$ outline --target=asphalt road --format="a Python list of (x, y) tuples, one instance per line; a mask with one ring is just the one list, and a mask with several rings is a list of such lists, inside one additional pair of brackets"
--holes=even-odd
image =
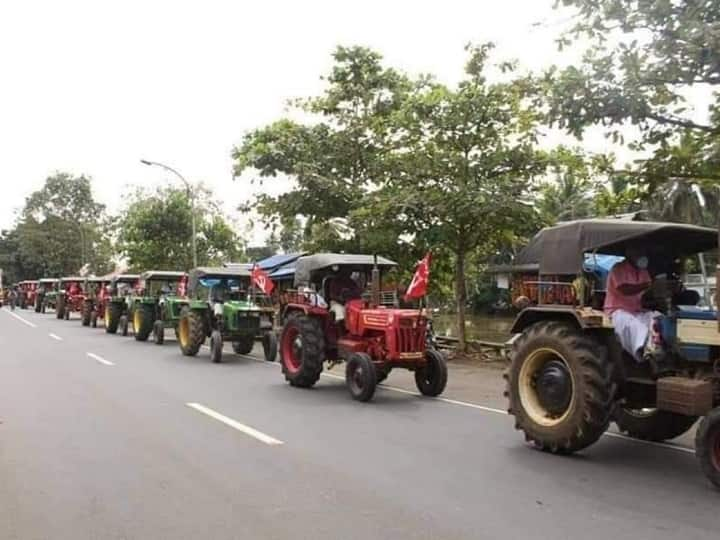
[(504, 538), (565, 539), (718, 539), (720, 494), (708, 485), (689, 451), (606, 437), (582, 454), (564, 459), (528, 449), (509, 416), (467, 404), (429, 399), (393, 389), (380, 389), (370, 404), (352, 402), (341, 380), (327, 376), (312, 390), (293, 389), (284, 382), (278, 364), (268, 364), (256, 357), (227, 354), (223, 364), (211, 364), (206, 349), (194, 358), (183, 357), (171, 335), (162, 347), (82, 327), (77, 319), (67, 322), (26, 311), (11, 313), (4, 307), (0, 316), (0, 540), (65, 539), (403, 539)]

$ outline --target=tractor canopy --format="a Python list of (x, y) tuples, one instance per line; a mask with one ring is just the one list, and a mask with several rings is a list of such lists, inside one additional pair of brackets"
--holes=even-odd
[(158, 280), (161, 281), (178, 281), (188, 275), (184, 272), (178, 271), (162, 271), (152, 270), (144, 272), (140, 275), (140, 279), (146, 281)]
[(69, 283), (75, 283), (84, 284), (87, 280), (89, 278), (78, 276), (66, 276), (68, 277), (63, 277), (59, 280), (61, 285), (63, 285)]
[(209, 288), (216, 284), (223, 282), (227, 283), (229, 287), (238, 286), (242, 283), (249, 287), (251, 273), (251, 269), (237, 266), (231, 267), (199, 267), (190, 271), (188, 281), (188, 291), (190, 295), (201, 287)]
[(376, 263), (378, 268), (382, 270), (396, 267), (397, 263), (380, 256), (357, 254), (322, 253), (313, 255), (301, 257), (295, 262), (295, 275), (294, 282), (295, 286), (304, 286), (318, 281), (322, 274), (328, 271), (342, 268), (354, 272), (365, 272), (372, 269)]
[(133, 284), (141, 277), (137, 274), (119, 274), (112, 277), (108, 282), (113, 285), (120, 283)]
[(577, 274), (583, 271), (587, 253), (622, 256), (629, 245), (643, 245), (654, 251), (662, 252), (666, 256), (675, 258), (700, 253), (718, 247), (718, 232), (713, 229), (690, 225), (673, 223), (632, 221), (615, 219), (589, 219), (561, 223), (555, 226), (542, 229), (516, 257), (514, 265), (537, 265), (540, 275), (558, 274), (563, 275)]

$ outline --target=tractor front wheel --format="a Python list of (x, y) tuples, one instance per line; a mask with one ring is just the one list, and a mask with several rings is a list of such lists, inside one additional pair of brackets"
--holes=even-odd
[(523, 431), (527, 440), (540, 449), (554, 453), (570, 453), (586, 448), (598, 440), (608, 427), (614, 394), (610, 368), (605, 347), (590, 336), (580, 330), (558, 321), (542, 321), (529, 326), (514, 343), (509, 371), (505, 374), (507, 381), (506, 395), (509, 399), (509, 413), (515, 416), (516, 428)]
[(280, 351), (282, 371), (286, 380), (293, 386), (302, 387), (312, 387), (318, 380), (322, 371), (325, 357), (325, 347), (323, 331), (319, 320), (308, 316), (303, 313), (297, 313), (289, 316), (286, 320), (280, 338)]
[(247, 355), (251, 352), (254, 346), (254, 335), (247, 335), (249, 336), (244, 336), (237, 340), (232, 343), (233, 351), (237, 354)]
[(219, 330), (213, 330), (211, 334), (210, 341), (210, 356), (213, 363), (219, 363), (222, 361), (223, 343), (223, 339), (221, 334)]
[(155, 344), (159, 345), (163, 345), (164, 341), (165, 328), (162, 320), (156, 320), (153, 326), (153, 337)]
[(127, 336), (128, 334), (129, 323), (127, 314), (123, 314), (125, 315), (120, 316), (118, 327), (122, 336)]
[(90, 324), (92, 328), (97, 328), (97, 326), (98, 314), (96, 310), (93, 310), (91, 313), (90, 320)]
[(371, 400), (375, 392), (377, 384), (377, 376), (376, 369), (369, 355), (365, 353), (354, 353), (349, 358), (346, 365), (346, 385), (353, 399), (363, 402)]
[(273, 331), (268, 331), (263, 335), (262, 339), (262, 343), (265, 361), (272, 362), (276, 361), (278, 347), (277, 336)]
[(83, 326), (90, 326), (92, 315), (92, 306), (90, 302), (84, 302), (83, 304), (81, 322)]
[(199, 313), (195, 311), (184, 309), (181, 315), (177, 330), (178, 342), (183, 354), (187, 356), (195, 356), (198, 352), (206, 337), (203, 319)]
[(620, 406), (615, 414), (614, 420), (621, 431), (633, 438), (656, 442), (660, 442), (676, 438), (690, 430), (697, 420), (697, 416), (688, 416), (656, 409), (631, 409)]
[(714, 486), (720, 489), (720, 408), (715, 408), (702, 419), (696, 434), (695, 443), (696, 455), (704, 473)]
[(432, 397), (442, 394), (447, 384), (448, 373), (445, 359), (436, 349), (428, 348), (425, 354), (426, 361), (425, 365), (415, 370), (415, 377), (416, 385), (421, 394)]
[(56, 312), (56, 319), (63, 319), (65, 310), (65, 299), (64, 295), (58, 295), (56, 302), (55, 308)]
[(69, 307), (65, 307), (64, 312), (64, 320), (68, 321), (70, 318), (71, 309)]
[(145, 304), (137, 305), (133, 313), (133, 329), (135, 340), (140, 341), (146, 341), (153, 330), (154, 316), (154, 311), (152, 306)]

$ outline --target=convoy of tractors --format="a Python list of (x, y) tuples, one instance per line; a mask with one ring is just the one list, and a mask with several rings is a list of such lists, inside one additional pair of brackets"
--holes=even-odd
[[(613, 422), (627, 437), (658, 442), (673, 439), (695, 428), (696, 455), (707, 478), (720, 489), (720, 329), (718, 311), (711, 295), (686, 288), (682, 278), (691, 269), (717, 263), (718, 231), (686, 225), (613, 219), (571, 221), (541, 230), (519, 254), (510, 269), (514, 305), (520, 310), (512, 330), (505, 394), (516, 426), (534, 448), (557, 454), (570, 454), (594, 444)], [(221, 363), (227, 341), (236, 354), (247, 355), (259, 341), (266, 361), (274, 362), (279, 352), (282, 375), (291, 386), (305, 388), (315, 385), (324, 369), (343, 362), (347, 389), (354, 400), (368, 401), (394, 368), (413, 371), (418, 392), (427, 397), (443, 394), (449, 377), (445, 357), (434, 347), (426, 308), (402, 307), (392, 275), (397, 264), (380, 256), (322, 253), (296, 257), (291, 272), (280, 273), (286, 281), (269, 294), (256, 283), (251, 265), (196, 268), (188, 272), (152, 270), (138, 274), (118, 274), (106, 278), (66, 277), (19, 282), (17, 306), (43, 313), (52, 308), (58, 319), (70, 320), (75, 313), (87, 327), (103, 326), (106, 332), (164, 345), (167, 331), (172, 328), (181, 354), (195, 357), (206, 343), (211, 362)], [(653, 356), (645, 362), (623, 351), (610, 315), (603, 310), (609, 267), (622, 260), (630, 246), (641, 247), (650, 260), (651, 287), (642, 295), (643, 306), (652, 311)]]

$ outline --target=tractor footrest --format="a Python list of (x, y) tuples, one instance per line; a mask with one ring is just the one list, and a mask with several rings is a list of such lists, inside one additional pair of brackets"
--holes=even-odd
[(667, 377), (657, 380), (657, 407), (662, 410), (692, 416), (704, 415), (713, 408), (713, 386), (711, 381), (707, 381), (678, 377)]

